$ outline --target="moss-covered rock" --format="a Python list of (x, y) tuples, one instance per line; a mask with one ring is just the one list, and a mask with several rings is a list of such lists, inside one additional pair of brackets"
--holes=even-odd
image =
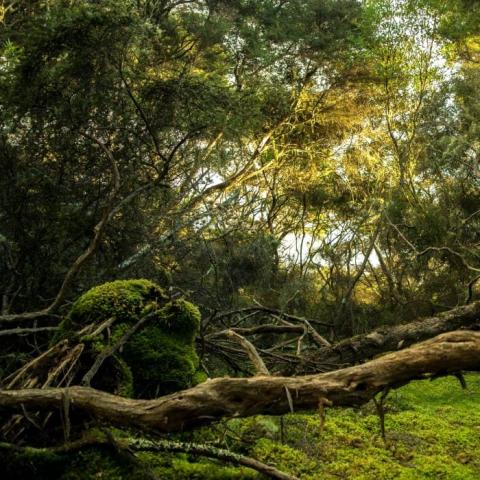
[(134, 334), (123, 348), (107, 361), (94, 379), (93, 386), (124, 395), (132, 395), (136, 397), (149, 398), (189, 387), (198, 382), (199, 359), (195, 349), (195, 338), (199, 330), (201, 318), (198, 307), (182, 299), (170, 301), (162, 288), (150, 281), (142, 279), (111, 281), (93, 288), (80, 297), (74, 304), (67, 318), (61, 325), (60, 335), (67, 336), (72, 332), (92, 323), (99, 324), (110, 319), (115, 319), (112, 327), (104, 331), (101, 336), (84, 337), (83, 341), (87, 343), (92, 358), (96, 356), (109, 344), (115, 343), (119, 339), (145, 314), (153, 312), (154, 316), (143, 328)]
[(115, 317), (117, 321), (124, 321), (130, 323), (138, 320), (138, 315), (148, 306), (164, 303), (168, 299), (163, 289), (151, 281), (144, 279), (134, 279), (132, 280), (119, 280), (102, 284), (91, 289), (81, 296), (73, 305), (69, 315), (69, 319), (72, 325), (85, 325), (91, 322), (100, 322), (112, 317)]
[(126, 362), (132, 370), (134, 382), (134, 390), (142, 397), (151, 397), (188, 387), (194, 384), (194, 378), (199, 366), (199, 359), (195, 350), (195, 337), (200, 325), (200, 313), (195, 306), (183, 300), (168, 303), (164, 308), (157, 311), (156, 319), (142, 331), (133, 336), (124, 349), (122, 355)]

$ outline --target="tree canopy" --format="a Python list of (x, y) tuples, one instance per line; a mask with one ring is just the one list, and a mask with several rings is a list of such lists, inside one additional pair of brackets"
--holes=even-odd
[[(110, 287), (134, 279), (154, 285), (162, 295), (129, 312), (128, 321), (109, 311), (77, 322), (68, 348), (78, 348), (78, 358), (93, 360), (98, 344), (85, 342), (84, 328), (113, 346), (106, 367), (119, 373), (131, 352), (172, 339), (159, 325), (135, 326), (154, 310), (157, 318), (179, 318), (186, 304), (192, 318), (203, 316), (185, 343), (188, 378), (172, 373), (181, 388), (195, 385), (201, 375), (302, 374), (332, 369), (325, 359), (335, 358), (335, 367), (355, 363), (350, 354), (332, 355), (332, 344), (345, 341), (337, 352), (358, 347), (365, 359), (388, 350), (398, 339), (400, 348), (451, 329), (474, 325), (480, 288), (480, 1), (468, 0), (5, 0), (0, 3), (0, 314), (0, 375), (4, 387), (24, 365), (48, 350), (58, 362), (66, 361), (66, 348), (53, 345), (91, 288), (106, 289), (108, 302), (128, 302), (128, 289)], [(406, 340), (402, 329), (372, 349), (370, 332), (398, 326), (421, 317), (433, 318)], [(151, 384), (142, 368), (146, 360), (136, 355), (135, 371), (149, 385), (134, 384), (149, 397), (171, 391), (160, 377)], [(175, 369), (152, 347), (151, 358), (171, 373)], [(115, 345), (128, 328), (141, 329)], [(447, 310), (448, 328), (435, 320)]]

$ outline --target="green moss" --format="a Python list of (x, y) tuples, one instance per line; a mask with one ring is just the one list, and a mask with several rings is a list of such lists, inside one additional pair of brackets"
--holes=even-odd
[(115, 318), (117, 322), (135, 322), (142, 310), (149, 308), (155, 308), (156, 305), (165, 303), (167, 298), (163, 289), (151, 281), (144, 279), (131, 279), (108, 282), (90, 289), (75, 301), (69, 313), (59, 326), (59, 330), (53, 339), (54, 343), (69, 336), (83, 326), (93, 323), (98, 324), (110, 318)]
[(208, 377), (206, 373), (200, 370), (197, 370), (194, 374), (192, 380), (192, 385), (197, 385), (204, 382), (208, 379)]
[(91, 322), (98, 323), (113, 317), (121, 321), (131, 322), (135, 320), (144, 308), (151, 303), (155, 304), (167, 300), (165, 294), (162, 288), (150, 281), (145, 279), (135, 279), (131, 280), (118, 280), (100, 285), (91, 289), (79, 298), (73, 305), (69, 315), (69, 319), (74, 326), (85, 325)]
[(67, 463), (65, 470), (59, 480), (89, 480), (97, 478), (105, 478), (109, 480), (120, 480), (131, 477), (134, 472), (134, 468), (119, 457), (114, 455), (105, 449), (96, 447), (98, 448), (87, 449), (66, 457)]
[(161, 325), (164, 330), (172, 334), (177, 334), (184, 340), (193, 341), (200, 327), (201, 316), (197, 307), (191, 303), (181, 299), (179, 299), (169, 303), (162, 309), (158, 311), (158, 324)]
[(6, 451), (0, 452), (0, 457), (2, 476), (2, 480), (27, 479), (34, 478), (38, 480), (88, 480), (102, 478), (113, 480), (133, 479), (138, 480), (147, 478), (141, 468), (119, 455), (110, 448), (100, 447), (90, 447), (75, 453), (65, 454), (52, 453), (46, 449), (27, 449), (19, 451)]
[(13, 452), (0, 452), (2, 480), (32, 479), (41, 480), (95, 480), (99, 479), (114, 480), (151, 480), (153, 472), (157, 478), (164, 480), (257, 480), (264, 478), (249, 469), (229, 466), (218, 462), (191, 458), (187, 455), (156, 454), (147, 452), (135, 454), (141, 462), (134, 462), (106, 447), (92, 447), (70, 454), (53, 454), (46, 452), (31, 451)]
[(134, 380), (132, 371), (130, 367), (124, 359), (117, 355), (113, 356), (113, 360), (117, 362), (118, 367), (116, 370), (120, 373), (120, 377), (116, 385), (115, 394), (125, 397), (133, 397), (135, 392), (134, 385)]
[(194, 376), (199, 364), (199, 360), (195, 350), (195, 345), (189, 336), (185, 341), (181, 341), (177, 335), (173, 336), (166, 332), (164, 324), (158, 325), (154, 324), (147, 327), (132, 337), (122, 352), (122, 356), (131, 369), (133, 374), (135, 392), (142, 397), (153, 397), (189, 387), (193, 384)]
[(66, 336), (70, 332), (92, 323), (98, 324), (111, 318), (115, 319), (113, 325), (100, 336), (82, 339), (88, 346), (92, 359), (96, 356), (109, 344), (114, 344), (142, 317), (148, 313), (154, 312), (155, 316), (140, 330), (134, 334), (120, 352), (101, 368), (94, 381), (93, 386), (117, 393), (139, 397), (153, 397), (189, 387), (198, 382), (197, 374), (199, 362), (195, 349), (195, 338), (199, 330), (201, 318), (198, 307), (182, 299), (169, 302), (161, 287), (147, 280), (139, 280), (121, 280), (107, 283), (93, 288), (80, 297), (74, 304), (67, 318), (61, 327), (62, 335)]
[(165, 480), (262, 480), (264, 477), (252, 470), (247, 468), (241, 468), (229, 466), (218, 462), (198, 459), (191, 459), (186, 455), (177, 455), (175, 456), (163, 456), (161, 463), (159, 462), (154, 470), (158, 478)]
[(35, 478), (39, 480), (46, 480), (52, 478), (60, 478), (64, 467), (64, 460), (62, 456), (53, 454), (46, 451), (41, 453), (33, 450), (28, 449), (25, 451), (0, 451), (0, 460), (2, 480)]

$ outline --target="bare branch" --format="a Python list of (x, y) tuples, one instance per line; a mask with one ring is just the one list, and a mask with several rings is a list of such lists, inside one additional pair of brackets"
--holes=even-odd
[(155, 312), (151, 312), (143, 317), (119, 339), (114, 344), (107, 347), (97, 356), (93, 365), (84, 376), (81, 382), (82, 385), (89, 386), (93, 378), (107, 358), (111, 356), (124, 345), (125, 345), (132, 336), (150, 320), (156, 316)]
[(58, 331), (59, 327), (47, 327), (25, 328), (21, 328), (17, 327), (17, 328), (0, 331), (0, 337), (6, 336), (17, 335), (23, 335), (34, 334), (44, 332), (49, 332)]
[[(300, 325), (286, 325), (264, 324), (265, 325), (260, 325), (249, 328), (236, 327), (229, 329), (229, 330), (241, 335), (273, 334), (294, 333), (303, 333), (304, 327)], [(226, 330), (216, 332), (205, 336), (206, 339), (210, 339), (219, 336), (227, 334)]]
[(114, 201), (120, 189), (120, 175), (116, 161), (112, 153), (101, 140), (87, 133), (82, 133), (83, 136), (90, 139), (97, 144), (109, 159), (111, 164), (113, 185), (101, 218), (94, 228), (94, 234), (87, 248), (74, 262), (65, 275), (63, 282), (53, 302), (47, 307), (39, 311), (4, 315), (0, 316), (0, 323), (31, 320), (41, 317), (47, 316), (52, 313), (60, 306), (66, 295), (72, 281), (83, 265), (91, 258), (98, 248), (104, 231), (114, 207)]
[(332, 323), (324, 322), (314, 319), (308, 319), (296, 315), (290, 314), (274, 308), (266, 307), (262, 305), (256, 305), (258, 306), (253, 306), (226, 312), (217, 313), (214, 317), (216, 320), (224, 318), (233, 316), (239, 314), (260, 313), (266, 313), (276, 315), (285, 319), (302, 323), (306, 323), (304, 322), (307, 321), (312, 324), (323, 325), (321, 326), (331, 327)]
[[(167, 433), (187, 430), (227, 417), (242, 417), (260, 414), (279, 415), (290, 412), (290, 406), (285, 394), (286, 387), (290, 392), (295, 411), (318, 409), (319, 398), (328, 398), (334, 407), (364, 404), (387, 388), (397, 388), (413, 380), (423, 379), (450, 374), (460, 371), (480, 371), (480, 333), (471, 331), (456, 331), (439, 336), (410, 348), (389, 354), (361, 365), (322, 374), (294, 377), (261, 376), (249, 378), (219, 378), (207, 381), (193, 388), (152, 400), (127, 399), (87, 387), (75, 386), (67, 388), (72, 408), (85, 411), (111, 424)], [(62, 408), (65, 388), (46, 388), (47, 389), (0, 390), (0, 407), (7, 409), (18, 409), (22, 406), (42, 409)]]
[(242, 348), (246, 351), (252, 363), (255, 368), (257, 374), (262, 375), (270, 375), (270, 373), (262, 359), (253, 344), (239, 334), (232, 330), (227, 330), (225, 334), (239, 343)]

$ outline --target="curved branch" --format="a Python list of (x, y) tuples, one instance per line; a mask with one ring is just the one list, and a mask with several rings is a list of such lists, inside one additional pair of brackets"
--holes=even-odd
[(66, 295), (72, 281), (83, 265), (91, 258), (98, 248), (105, 228), (108, 222), (111, 217), (111, 213), (114, 208), (114, 201), (120, 189), (120, 175), (116, 161), (112, 153), (101, 140), (89, 134), (82, 133), (83, 136), (90, 139), (98, 145), (106, 155), (111, 163), (113, 186), (108, 199), (101, 218), (94, 228), (94, 234), (87, 248), (74, 262), (67, 272), (60, 288), (55, 298), (51, 304), (45, 308), (38, 311), (4, 315), (0, 315), (0, 323), (31, 320), (41, 317), (47, 316), (52, 313), (60, 306)]
[(476, 276), (468, 283), (468, 284), (467, 288), (468, 292), (465, 302), (467, 304), (468, 304), (472, 301), (474, 294), (474, 287), (476, 283), (480, 280), (480, 274)]
[[(0, 407), (4, 409), (35, 408), (62, 408), (64, 396), (67, 389), (72, 409), (82, 410), (111, 424), (165, 433), (183, 431), (227, 417), (242, 417), (260, 414), (277, 415), (288, 413), (292, 407), (297, 411), (301, 410), (316, 409), (320, 398), (327, 399), (334, 406), (351, 406), (364, 404), (386, 388), (396, 388), (416, 379), (425, 379), (454, 373), (463, 370), (480, 371), (480, 332), (456, 331), (439, 336), (410, 348), (386, 355), (361, 365), (323, 374), (295, 377), (260, 376), (249, 378), (219, 378), (207, 381), (193, 388), (153, 400), (139, 400), (123, 398), (87, 387), (81, 387), (11, 390), (0, 390)], [(286, 390), (291, 393), (287, 399)]]
[(261, 357), (256, 349), (253, 344), (244, 337), (240, 335), (236, 332), (232, 330), (228, 330), (223, 333), (229, 337), (235, 340), (246, 352), (250, 360), (255, 368), (256, 373), (259, 375), (270, 375), (270, 373)]
[(480, 272), (480, 268), (474, 267), (469, 264), (463, 255), (449, 247), (445, 246), (441, 247), (435, 247), (431, 246), (426, 248), (420, 252), (416, 253), (417, 258), (426, 254), (430, 252), (447, 252), (456, 257), (459, 258), (463, 265), (469, 270), (476, 272)]

